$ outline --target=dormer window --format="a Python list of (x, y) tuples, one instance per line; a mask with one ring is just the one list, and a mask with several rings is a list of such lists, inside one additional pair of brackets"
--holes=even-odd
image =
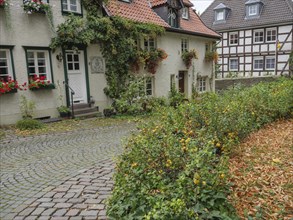
[(248, 16), (254, 16), (258, 14), (257, 11), (257, 7), (258, 9), (257, 5), (251, 5), (249, 6), (248, 7)]
[(185, 19), (189, 19), (189, 8), (187, 7), (183, 7), (182, 10), (182, 18)]
[(225, 10), (224, 9), (222, 10), (216, 11), (216, 21), (221, 21), (226, 20), (223, 18), (225, 18), (224, 14), (225, 16)]
[(230, 10), (227, 6), (222, 3), (220, 4), (215, 8), (214, 7), (215, 17), (215, 23), (220, 23), (225, 22), (228, 16)]
[(249, 0), (245, 3), (246, 7), (246, 18), (257, 18), (261, 15), (260, 14), (263, 4), (261, 1), (262, 0)]
[(172, 27), (178, 28), (178, 17), (176, 11), (176, 9), (170, 8), (169, 7), (168, 14), (168, 24)]

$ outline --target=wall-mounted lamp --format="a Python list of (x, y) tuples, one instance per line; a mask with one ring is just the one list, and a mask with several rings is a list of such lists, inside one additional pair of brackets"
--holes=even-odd
[(62, 57), (61, 51), (60, 53), (56, 55), (56, 58), (60, 63), (63, 59), (63, 55)]

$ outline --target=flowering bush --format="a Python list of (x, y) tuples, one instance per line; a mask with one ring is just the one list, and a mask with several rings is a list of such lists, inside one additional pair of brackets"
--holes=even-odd
[(0, 8), (4, 8), (9, 6), (8, 0), (0, 0)]
[(233, 208), (228, 202), (229, 184), (227, 184), (228, 165), (227, 160), (232, 147), (252, 131), (267, 123), (282, 117), (293, 117), (293, 81), (283, 79), (276, 82), (268, 83), (262, 83), (251, 88), (238, 88), (232, 89), (220, 95), (209, 93), (203, 94), (202, 99), (186, 104), (179, 105), (177, 109), (160, 107), (157, 117), (140, 126), (138, 133), (129, 139), (125, 146), (125, 151), (118, 159), (115, 177), (115, 187), (107, 209), (107, 213), (110, 219), (238, 219), (235, 215)]
[(25, 11), (29, 14), (33, 13), (34, 12), (43, 12), (43, 13), (48, 11), (50, 7), (48, 4), (42, 2), (42, 0), (24, 0), (23, 6), (24, 10)]
[(10, 76), (7, 81), (5, 81), (1, 80), (0, 83), (0, 94), (3, 94), (12, 92), (16, 92), (17, 89), (20, 89), (20, 86), (19, 86), (17, 81), (13, 80)]
[(39, 77), (36, 75), (32, 76), (34, 77), (30, 77), (28, 85), (28, 88), (32, 90), (43, 89), (51, 89), (55, 88), (55, 85), (48, 80), (47, 81), (45, 76), (41, 76)]

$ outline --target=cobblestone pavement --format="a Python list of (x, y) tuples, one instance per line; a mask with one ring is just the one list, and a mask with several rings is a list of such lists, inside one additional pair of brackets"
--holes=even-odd
[(115, 126), (104, 127), (88, 130), (76, 131), (55, 135), (43, 135), (31, 137), (14, 139), (1, 143), (0, 152), (1, 153), (0, 172), (1, 176), (0, 195), (1, 202), (0, 211), (0, 219), (6, 220), (15, 219), (46, 219), (57, 220), (102, 219), (106, 219), (105, 200), (111, 193), (113, 185), (112, 177), (114, 166), (113, 157), (121, 152), (121, 138), (128, 136), (131, 132), (134, 126), (126, 122)]

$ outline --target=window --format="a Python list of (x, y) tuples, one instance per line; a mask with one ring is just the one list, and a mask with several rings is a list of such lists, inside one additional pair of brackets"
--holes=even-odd
[(144, 40), (144, 49), (148, 51), (155, 49), (156, 49), (156, 40), (153, 38), (148, 38)]
[(275, 58), (273, 57), (267, 57), (266, 60), (266, 64), (265, 64), (266, 66), (266, 70), (274, 70), (275, 68)]
[(145, 94), (148, 96), (152, 96), (153, 94), (153, 77), (150, 77), (146, 79), (145, 82)]
[(205, 92), (206, 90), (206, 78), (199, 78), (198, 81), (198, 88), (199, 92)]
[(181, 39), (181, 51), (182, 53), (188, 51), (188, 39)]
[(172, 27), (178, 28), (176, 27), (178, 27), (177, 14), (175, 9), (171, 8), (169, 8), (168, 17), (168, 24)]
[(205, 52), (211, 52), (212, 51), (211, 44), (210, 43), (206, 43), (205, 46)]
[(71, 12), (81, 14), (81, 7), (80, 0), (62, 0), (62, 11), (65, 12)]
[(172, 87), (175, 87), (175, 74), (171, 74), (173, 75), (170, 75), (170, 89), (171, 91)]
[(44, 80), (52, 81), (51, 65), (50, 60), (49, 50), (45, 49), (26, 49), (27, 64), (28, 74), (29, 78), (36, 76)]
[(238, 59), (237, 58), (233, 58), (229, 60), (229, 70), (231, 70), (236, 71), (234, 70), (238, 71)]
[(254, 58), (254, 70), (263, 70), (263, 58), (261, 57), (258, 57)]
[(6, 82), (10, 79), (14, 79), (13, 68), (12, 54), (11, 49), (4, 49), (0, 48), (0, 81), (2, 81)]
[(255, 30), (254, 33), (254, 42), (257, 43), (262, 43), (264, 40), (264, 31), (262, 30)]
[(185, 19), (189, 19), (189, 8), (187, 7), (183, 7), (182, 10), (182, 18)]
[(216, 21), (221, 21), (225, 20), (225, 13), (224, 8), (223, 10), (219, 10), (215, 12), (216, 16)]
[(66, 54), (68, 71), (73, 71), (80, 70), (80, 58), (79, 54), (72, 53), (68, 53)]
[(248, 16), (254, 16), (258, 15), (258, 5), (256, 4), (252, 5), (249, 5), (248, 8)]
[(275, 42), (276, 40), (276, 36), (277, 34), (276, 29), (267, 29), (266, 32), (266, 41), (269, 42)]
[(236, 32), (232, 32), (234, 33), (230, 33), (229, 37), (229, 41), (230, 45), (237, 45), (238, 43), (238, 33)]

